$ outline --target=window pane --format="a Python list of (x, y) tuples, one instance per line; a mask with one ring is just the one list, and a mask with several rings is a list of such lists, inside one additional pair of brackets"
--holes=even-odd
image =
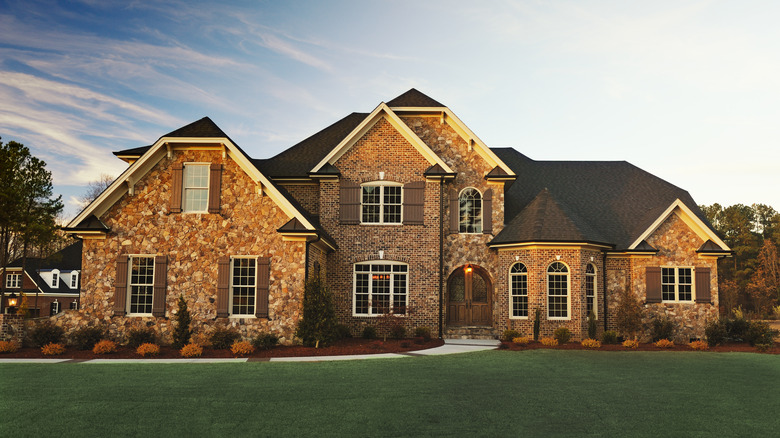
[(676, 299), (675, 276), (675, 268), (662, 268), (662, 300), (667, 301), (673, 301)]
[(692, 301), (692, 268), (678, 268), (678, 273), (679, 301)]
[(459, 197), (459, 231), (462, 233), (482, 233), (482, 213), (481, 194), (476, 189), (470, 188), (464, 190)]
[(563, 263), (555, 262), (548, 269), (548, 317), (557, 318), (564, 318), (568, 317), (568, 273), (568, 269)]
[(235, 258), (231, 260), (233, 265), (231, 282), (232, 286), (232, 314), (237, 315), (252, 315), (255, 313), (256, 273), (256, 260), (248, 258)]
[(512, 316), (517, 317), (528, 317), (527, 278), (526, 269), (524, 265), (519, 263), (512, 266), (512, 273), (510, 276), (510, 283), (512, 302)]
[(154, 279), (154, 257), (129, 257), (130, 270), (130, 274), (129, 288), (130, 292), (129, 303), (129, 313), (136, 313), (147, 314), (152, 312), (153, 283)]
[(462, 272), (460, 272), (451, 280), (450, 284), (449, 297), (450, 301), (455, 302), (461, 302), (465, 301), (465, 277), (461, 270), (458, 270)]

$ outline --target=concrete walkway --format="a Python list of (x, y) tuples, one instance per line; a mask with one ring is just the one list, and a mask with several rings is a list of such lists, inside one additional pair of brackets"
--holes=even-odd
[(430, 349), (413, 351), (404, 353), (390, 353), (355, 355), (320, 356), (300, 357), (282, 357), (266, 359), (250, 358), (187, 358), (165, 359), (100, 359), (82, 360), (60, 359), (0, 359), (0, 363), (69, 363), (102, 364), (155, 363), (234, 363), (251, 361), (294, 362), (311, 362), (347, 360), (398, 358), (421, 356), (454, 354), (495, 349), (501, 343), (497, 340), (446, 339), (444, 345)]

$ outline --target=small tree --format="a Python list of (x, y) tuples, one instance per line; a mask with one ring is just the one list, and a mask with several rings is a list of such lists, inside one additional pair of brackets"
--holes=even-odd
[(540, 312), (541, 312), (539, 308), (536, 308), (533, 326), (533, 335), (534, 341), (538, 341), (539, 339), (540, 334), (541, 318)]
[(176, 323), (173, 336), (173, 348), (180, 349), (189, 343), (192, 332), (190, 329), (191, 318), (186, 301), (181, 294), (178, 303), (178, 310), (175, 319), (175, 323)]
[(317, 347), (327, 345), (335, 339), (336, 335), (336, 316), (331, 293), (318, 275), (306, 281), (303, 304), (303, 318), (298, 324), (296, 332), (296, 336), (302, 340), (304, 345)]
[(641, 330), (642, 324), (642, 306), (635, 294), (626, 287), (620, 294), (620, 300), (616, 312), (615, 320), (618, 331), (626, 337), (636, 339), (637, 333)]
[(597, 339), (597, 323), (595, 315), (593, 311), (590, 311), (588, 315), (587, 321), (588, 323), (588, 337), (591, 339)]

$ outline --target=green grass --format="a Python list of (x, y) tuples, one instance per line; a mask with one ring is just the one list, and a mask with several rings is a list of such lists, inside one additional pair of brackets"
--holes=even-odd
[(773, 436), (780, 428), (780, 356), (759, 354), (674, 352), (608, 352), (536, 350), (524, 352), (493, 351), (446, 356), (345, 362), (205, 364), (0, 364), (0, 436), (436, 436), (561, 436)]

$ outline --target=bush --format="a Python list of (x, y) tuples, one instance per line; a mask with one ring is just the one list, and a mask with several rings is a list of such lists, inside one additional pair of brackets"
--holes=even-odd
[(587, 321), (588, 325), (588, 337), (591, 339), (595, 340), (597, 336), (597, 322), (596, 317), (593, 311), (592, 311), (590, 312), (589, 312)]
[(172, 346), (177, 349), (179, 349), (190, 343), (190, 340), (192, 332), (190, 329), (191, 318), (186, 301), (184, 299), (183, 295), (180, 294), (178, 301), (178, 309), (175, 317), (175, 323)]
[(132, 329), (128, 331), (128, 346), (133, 349), (136, 349), (143, 344), (156, 344), (156, 334), (154, 330), (150, 327), (146, 328)]
[(239, 356), (246, 356), (254, 353), (254, 348), (250, 342), (244, 341), (235, 341), (231, 346), (231, 351), (234, 355)]
[(209, 339), (211, 344), (213, 348), (218, 349), (229, 349), (233, 343), (240, 339), (240, 334), (235, 330), (231, 328), (223, 327), (217, 327), (214, 332), (210, 335)]
[(30, 339), (35, 347), (42, 347), (48, 344), (56, 344), (61, 343), (64, 335), (64, 329), (53, 324), (49, 321), (46, 321), (33, 329), (30, 334)]
[(539, 308), (537, 308), (535, 312), (534, 322), (533, 327), (533, 337), (534, 341), (538, 341), (539, 339), (540, 334), (541, 318), (540, 312), (541, 312)]
[(272, 348), (278, 344), (279, 339), (276, 335), (269, 333), (261, 333), (254, 339), (252, 343), (254, 347), (260, 350), (266, 350)]
[(708, 343), (703, 341), (698, 340), (692, 342), (688, 344), (690, 348), (694, 349), (695, 350), (702, 350), (700, 351), (708, 350), (709, 346)]
[(305, 286), (303, 304), (303, 318), (299, 321), (295, 335), (300, 338), (305, 346), (328, 346), (336, 337), (336, 314), (331, 293), (324, 284), (319, 275), (306, 281)]
[(180, 353), (181, 356), (187, 358), (196, 357), (200, 357), (204, 351), (200, 345), (190, 343), (192, 344), (188, 344), (181, 348)]
[(528, 337), (517, 337), (512, 339), (512, 342), (517, 345), (526, 345), (530, 343), (531, 339)]
[(707, 322), (705, 326), (705, 336), (707, 340), (708, 345), (712, 347), (723, 343), (725, 340), (728, 334), (725, 322), (723, 320), (715, 319)]
[(598, 340), (592, 339), (589, 338), (582, 341), (581, 344), (583, 347), (591, 349), (596, 349), (600, 348), (602, 344)]
[(395, 325), (391, 327), (390, 332), (390, 337), (393, 339), (404, 339), (406, 336), (406, 328), (402, 325)]
[(654, 346), (658, 348), (673, 348), (675, 344), (674, 343), (674, 342), (668, 339), (660, 339), (654, 343)]
[(622, 343), (622, 345), (623, 347), (629, 349), (634, 349), (638, 348), (639, 344), (638, 341), (634, 340), (627, 340)]
[(605, 331), (602, 335), (602, 342), (605, 344), (617, 344), (618, 342), (618, 337), (617, 332), (613, 331), (609, 330), (611, 331)]
[(766, 352), (770, 349), (772, 348), (773, 344), (755, 344), (755, 347), (757, 351), (762, 352)]
[(424, 341), (430, 341), (432, 336), (431, 333), (431, 328), (426, 326), (420, 326), (415, 328), (415, 337), (419, 337), (423, 338)]
[(160, 347), (153, 343), (141, 343), (136, 349), (137, 354), (143, 357), (154, 356), (158, 355), (160, 351)]
[(0, 341), (0, 354), (3, 353), (12, 353), (17, 351), (19, 347), (18, 346), (15, 342), (11, 341)]
[(103, 327), (95, 326), (93, 327), (85, 327), (73, 332), (70, 336), (70, 343), (80, 350), (92, 350), (97, 343), (104, 337), (104, 332)]
[(362, 333), (362, 338), (367, 339), (375, 339), (377, 335), (376, 328), (372, 326), (365, 326)]
[(744, 336), (744, 340), (748, 342), (752, 347), (761, 344), (772, 345), (777, 331), (771, 329), (767, 322), (754, 321), (748, 324), (749, 326)]
[(501, 339), (505, 341), (510, 342), (515, 338), (523, 336), (521, 334), (521, 333), (516, 330), (510, 329), (506, 329), (508, 330), (505, 330)]
[(66, 350), (63, 344), (56, 343), (49, 343), (42, 347), (41, 350), (42, 354), (47, 356), (58, 355), (64, 354)]
[(349, 326), (345, 324), (336, 324), (334, 328), (335, 336), (336, 339), (342, 339), (351, 338), (352, 336), (351, 330)]
[(652, 340), (655, 342), (664, 339), (670, 340), (674, 337), (675, 327), (674, 321), (667, 316), (663, 315), (665, 316), (657, 317), (652, 321), (651, 334), (652, 332)]
[(112, 341), (108, 340), (101, 340), (95, 344), (92, 350), (93, 354), (101, 354), (99, 355), (106, 354), (115, 353), (117, 348), (116, 344)]
[(726, 329), (727, 337), (733, 341), (745, 341), (747, 333), (750, 328), (750, 322), (743, 318), (738, 316), (732, 319), (725, 319), (725, 325)]
[(554, 338), (544, 337), (546, 338), (541, 338), (540, 341), (543, 345), (548, 346), (557, 346), (558, 344), (558, 340)]
[(642, 328), (642, 315), (643, 309), (642, 305), (634, 293), (626, 287), (620, 293), (620, 299), (615, 314), (615, 322), (619, 333), (626, 337), (634, 337)]
[(563, 345), (569, 341), (571, 337), (571, 333), (569, 329), (565, 327), (560, 327), (555, 330), (553, 337), (557, 340), (559, 345)]

